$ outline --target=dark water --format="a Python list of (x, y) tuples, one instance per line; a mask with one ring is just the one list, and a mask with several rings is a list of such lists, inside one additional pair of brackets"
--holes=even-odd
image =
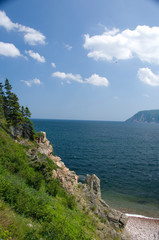
[(34, 120), (33, 121), (36, 131), (44, 131), (47, 133), (47, 137), (53, 144), (55, 156), (56, 155), (60, 156), (66, 165), (68, 167), (76, 172), (83, 181), (85, 174), (95, 174), (99, 177), (101, 181), (102, 197), (112, 206), (130, 213), (134, 213), (143, 214), (149, 216), (159, 217), (159, 125), (155, 124), (136, 124), (120, 122), (81, 121), (59, 120)]

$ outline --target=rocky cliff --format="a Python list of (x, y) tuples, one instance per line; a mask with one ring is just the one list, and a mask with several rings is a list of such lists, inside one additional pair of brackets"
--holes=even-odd
[(116, 210), (109, 207), (105, 201), (101, 199), (100, 179), (95, 175), (86, 175), (85, 182), (84, 184), (78, 182), (79, 178), (74, 171), (70, 171), (65, 165), (62, 161), (60, 157), (54, 156), (52, 153), (53, 149), (46, 137), (46, 133), (42, 131), (42, 137), (38, 141), (38, 151), (41, 153), (46, 155), (58, 166), (57, 170), (53, 170), (52, 176), (60, 181), (64, 189), (70, 194), (74, 195), (79, 208), (83, 211), (88, 213), (98, 222), (97, 226), (97, 233), (101, 239), (109, 239), (108, 237), (112, 237), (110, 239), (123, 239), (127, 240), (128, 238), (127, 233), (123, 230), (127, 222), (127, 216), (121, 212)]
[(127, 122), (133, 122), (148, 123), (159, 123), (159, 110), (144, 110), (146, 111), (141, 111), (137, 113), (130, 118), (125, 121)]

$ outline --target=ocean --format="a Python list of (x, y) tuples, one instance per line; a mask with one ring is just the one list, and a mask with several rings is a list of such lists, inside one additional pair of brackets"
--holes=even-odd
[(95, 174), (101, 179), (101, 185), (102, 197), (110, 206), (130, 214), (139, 214), (151, 217), (159, 217), (159, 124), (130, 123), (120, 122), (92, 121), (57, 120), (32, 119), (36, 131), (45, 131), (49, 140), (53, 145), (55, 155), (60, 156), (65, 164), (70, 170), (74, 170), (83, 183), (86, 174)]

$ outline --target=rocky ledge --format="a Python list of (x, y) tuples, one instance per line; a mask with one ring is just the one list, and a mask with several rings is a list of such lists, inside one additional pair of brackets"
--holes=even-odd
[(57, 170), (53, 170), (53, 177), (59, 180), (66, 191), (70, 194), (74, 195), (77, 203), (80, 209), (89, 213), (96, 221), (98, 217), (97, 231), (100, 238), (103, 239), (109, 239), (106, 237), (111, 236), (112, 239), (117, 239), (128, 240), (129, 238), (126, 233), (124, 229), (128, 219), (126, 215), (121, 212), (111, 208), (105, 201), (101, 199), (101, 195), (100, 180), (96, 175), (86, 175), (85, 182), (83, 185), (79, 180), (78, 182), (79, 178), (74, 171), (70, 171), (65, 165), (62, 161), (60, 157), (55, 156), (54, 157), (52, 153), (53, 149), (46, 137), (46, 133), (42, 131), (42, 137), (38, 141), (38, 151), (43, 154), (47, 155), (51, 160), (55, 162), (58, 167)]

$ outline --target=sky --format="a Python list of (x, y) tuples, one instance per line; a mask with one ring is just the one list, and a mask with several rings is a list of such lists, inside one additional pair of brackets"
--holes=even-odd
[(122, 121), (126, 120), (137, 112), (142, 110), (159, 109), (159, 1), (151, 0), (66, 0), (0, 0), (0, 82), (4, 83), (5, 79), (8, 78), (13, 88), (13, 92), (17, 94), (21, 105), (28, 106), (32, 114), (32, 118), (57, 119), (89, 120)]

